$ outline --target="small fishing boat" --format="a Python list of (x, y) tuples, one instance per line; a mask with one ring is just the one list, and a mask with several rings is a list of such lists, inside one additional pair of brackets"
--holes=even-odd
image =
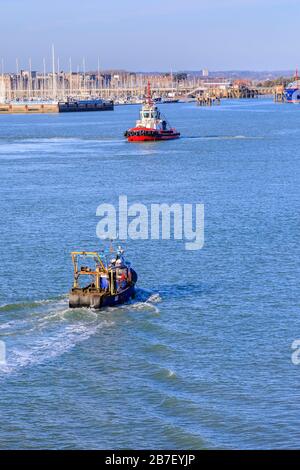
[[(75, 251), (71, 253), (74, 270), (74, 275), (73, 286), (69, 293), (69, 308), (75, 308), (88, 307), (96, 309), (100, 309), (104, 307), (118, 305), (126, 302), (135, 296), (135, 285), (137, 281), (137, 275), (130, 263), (124, 259), (124, 251), (120, 246), (115, 255), (111, 255), (110, 259), (102, 252), (90, 251)], [(87, 285), (82, 279), (88, 279)]]
[(128, 141), (131, 142), (157, 141), (164, 140), (172, 140), (180, 137), (180, 133), (176, 129), (171, 127), (165, 117), (161, 113), (151, 98), (150, 82), (148, 82), (147, 96), (146, 101), (140, 112), (140, 119), (136, 121), (136, 126), (127, 130), (124, 134)]

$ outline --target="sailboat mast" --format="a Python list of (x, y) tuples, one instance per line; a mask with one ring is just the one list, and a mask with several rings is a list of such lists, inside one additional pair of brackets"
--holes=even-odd
[(31, 97), (31, 93), (32, 85), (31, 87), (32, 83), (31, 84), (32, 76), (32, 71), (31, 58), (29, 58), (29, 69), (28, 86), (28, 99), (32, 98)]
[(152, 103), (151, 95), (151, 91), (150, 80), (148, 80), (147, 87), (147, 100), (146, 100), (149, 105), (153, 104)]
[(52, 88), (53, 100), (55, 100), (56, 96), (56, 84), (55, 67), (55, 53), (54, 46), (52, 43), (52, 78), (53, 76), (52, 83)]
[(19, 67), (18, 58), (16, 58), (16, 95), (15, 99), (16, 98), (18, 97), (19, 81)]
[(72, 60), (70, 56), (69, 61), (69, 92), (71, 96), (72, 94)]
[(100, 60), (98, 55), (97, 67), (98, 81), (98, 91), (100, 97)]

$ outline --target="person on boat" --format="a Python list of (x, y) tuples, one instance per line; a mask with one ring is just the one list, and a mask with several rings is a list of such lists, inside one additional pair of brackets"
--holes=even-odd
[[(116, 259), (116, 265), (117, 263), (120, 268), (120, 265), (125, 265), (124, 252), (124, 251), (121, 247), (120, 245), (118, 248)], [(118, 262), (121, 261), (121, 263)]]
[(119, 257), (116, 261), (116, 267), (118, 268), (122, 268), (124, 265), (124, 260), (120, 258)]
[(120, 277), (120, 283), (123, 288), (126, 288), (127, 284), (127, 269), (123, 269), (122, 272), (121, 276)]
[(107, 274), (103, 274), (102, 276), (101, 274), (100, 281), (100, 286), (102, 290), (108, 291), (109, 289), (109, 278)]

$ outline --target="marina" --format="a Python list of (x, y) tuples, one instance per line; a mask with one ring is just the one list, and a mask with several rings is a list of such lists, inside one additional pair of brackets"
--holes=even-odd
[(195, 101), (198, 105), (207, 106), (220, 103), (222, 99), (251, 99), (266, 95), (274, 96), (275, 101), (278, 94), (278, 86), (262, 86), (257, 80), (227, 79), (221, 76), (217, 78), (204, 77), (200, 74), (176, 73), (145, 74), (123, 71), (99, 71), (58, 72), (54, 66), (52, 73), (23, 70), (16, 73), (8, 73), (0, 75), (0, 113), (58, 112), (54, 106), (58, 105), (59, 111), (76, 111), (109, 110), (113, 109), (113, 105), (120, 105), (139, 104), (143, 103), (145, 89), (148, 83), (151, 83), (153, 101), (159, 104), (166, 104)]

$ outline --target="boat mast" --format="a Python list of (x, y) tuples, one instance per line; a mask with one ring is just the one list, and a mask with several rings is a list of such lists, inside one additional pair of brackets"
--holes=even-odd
[(72, 94), (72, 60), (70, 56), (69, 61), (69, 93), (71, 97)]
[(57, 76), (56, 80), (57, 92), (58, 99), (60, 96), (59, 97), (60, 93), (60, 61), (58, 56), (57, 58), (57, 73), (56, 78)]
[(31, 97), (32, 91), (32, 82), (31, 84), (32, 76), (32, 67), (31, 58), (29, 58), (29, 67), (28, 84), (28, 99), (32, 98)]
[(98, 88), (98, 94), (100, 97), (100, 60), (98, 55), (97, 66), (97, 76), (98, 84), (97, 82)]
[(56, 84), (55, 67), (55, 55), (54, 46), (52, 43), (52, 75), (53, 79), (52, 82), (52, 86), (53, 100), (55, 100), (56, 96)]
[(19, 67), (18, 58), (16, 58), (16, 94), (15, 98), (19, 97), (18, 96), (19, 80)]
[(43, 99), (46, 99), (46, 61), (44, 56), (43, 61)]
[(85, 57), (83, 57), (83, 62), (82, 60), (83, 68), (83, 89), (84, 97), (85, 99), (86, 89), (86, 72)]
[(147, 104), (152, 105), (153, 103), (151, 97), (151, 91), (150, 80), (148, 80), (147, 87), (147, 96), (146, 100)]

